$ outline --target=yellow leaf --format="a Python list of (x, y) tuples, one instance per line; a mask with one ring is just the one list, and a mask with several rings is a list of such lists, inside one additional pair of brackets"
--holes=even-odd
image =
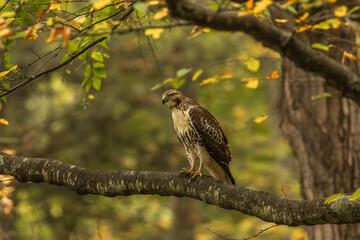
[(307, 30), (312, 28), (314, 26), (307, 24), (304, 25), (298, 28), (296, 28), (296, 32), (299, 33)]
[(290, 0), (288, 1), (281, 5), (283, 6), (280, 7), (285, 8), (287, 7), (290, 6), (298, 0)]
[(6, 11), (0, 14), (0, 18), (4, 18), (13, 17), (17, 14), (16, 13), (15, 11)]
[(291, 233), (291, 235), (290, 239), (293, 240), (299, 240), (308, 239), (306, 232), (303, 228), (298, 228), (294, 229)]
[(286, 23), (289, 21), (286, 19), (275, 19), (273, 20), (277, 23)]
[(147, 0), (146, 3), (147, 1), (147, 5), (151, 6), (154, 5), (158, 5), (162, 2), (158, 0)]
[(327, 4), (328, 2), (328, 4), (332, 4), (337, 2), (337, 0), (328, 0)]
[(219, 77), (222, 79), (226, 79), (233, 78), (233, 74), (229, 73), (225, 74), (224, 74)]
[(83, 16), (81, 17), (76, 18), (71, 22), (72, 24), (72, 26), (79, 30), (81, 30), (82, 29), (81, 24), (83, 24), (85, 22), (86, 18), (87, 17)]
[(1, 8), (8, 2), (6, 0), (0, 0), (0, 8)]
[(7, 125), (9, 125), (9, 123), (6, 119), (2, 118), (0, 118), (0, 124)]
[(241, 80), (242, 82), (246, 82), (246, 83), (245, 87), (253, 89), (256, 89), (257, 88), (259, 84), (259, 80), (256, 78), (242, 78)]
[(201, 86), (205, 85), (211, 83), (212, 83), (218, 80), (217, 79), (216, 77), (211, 77), (206, 79), (205, 79), (198, 85)]
[(248, 0), (245, 5), (246, 10), (249, 10), (253, 8), (254, 4), (254, 0)]
[(89, 99), (94, 99), (94, 95), (90, 94), (88, 96)]
[(1, 150), (1, 152), (11, 155), (15, 155), (16, 154), (16, 150), (15, 149), (11, 149), (5, 148)]
[(41, 28), (42, 24), (40, 23), (38, 23), (33, 26), (28, 27), (28, 29), (27, 29), (25, 34), (24, 39), (30, 40), (34, 40), (38, 37), (37, 32), (38, 29)]
[(152, 36), (153, 39), (159, 39), (160, 37), (160, 36), (164, 30), (163, 28), (150, 28), (145, 30), (145, 35), (148, 36)]
[(296, 23), (299, 23), (307, 19), (309, 15), (309, 12), (305, 12), (303, 15), (296, 19)]
[(93, 11), (101, 9), (112, 3), (112, 1), (110, 0), (98, 0), (94, 2), (92, 8), (91, 7), (90, 12), (94, 12)]
[(4, 77), (6, 75), (11, 71), (17, 69), (18, 66), (16, 65), (14, 66), (8, 70), (6, 71), (0, 72), (0, 78)]
[(273, 71), (273, 72), (266, 77), (266, 79), (275, 79), (279, 77), (279, 72), (276, 70)]
[(55, 40), (57, 36), (63, 33), (64, 29), (64, 27), (63, 26), (59, 26), (57, 27), (52, 29), (50, 34), (49, 38), (46, 39), (46, 42), (49, 43)]
[(0, 38), (6, 39), (13, 35), (15, 33), (10, 29), (6, 29), (8, 28), (0, 30)]
[(41, 10), (43, 11), (39, 11), (36, 15), (38, 18), (36, 19), (37, 23), (41, 18), (46, 12), (47, 11)]
[(47, 12), (49, 12), (55, 10), (61, 11), (62, 10), (60, 6), (60, 4), (62, 3), (58, 2), (51, 1), (49, 9)]
[(237, 13), (237, 16), (239, 17), (248, 16), (246, 15), (251, 15), (253, 13), (252, 9), (251, 11), (242, 11)]
[(253, 72), (257, 72), (260, 66), (260, 61), (256, 59), (250, 58), (249, 60), (245, 61), (246, 68), (251, 71)]
[(54, 24), (54, 18), (50, 17), (51, 18), (48, 18), (46, 22), (46, 26), (53, 26)]
[(264, 114), (266, 115), (259, 116), (254, 119), (254, 122), (258, 124), (264, 121), (268, 118), (268, 115)]
[(196, 81), (199, 76), (203, 73), (203, 69), (198, 69), (194, 74), (192, 78), (192, 81)]
[(202, 31), (206, 33), (209, 33), (211, 30), (211, 28), (205, 27), (201, 29), (203, 30)]
[(348, 9), (345, 5), (341, 6), (340, 6), (335, 9), (334, 14), (336, 17), (340, 18), (346, 16)]
[(68, 42), (70, 37), (71, 29), (70, 27), (65, 27), (63, 31), (63, 35), (62, 33), (63, 37), (64, 47), (67, 48), (68, 46)]
[(164, 8), (158, 12), (154, 15), (153, 19), (156, 20), (162, 19), (164, 17), (168, 15), (169, 11), (169, 10), (168, 8)]
[(271, 0), (262, 0), (259, 2), (257, 2), (253, 10), (254, 15), (255, 14), (258, 14), (262, 12), (266, 9), (267, 9), (268, 6), (272, 4), (273, 1)]
[(343, 57), (347, 58), (351, 60), (357, 61), (359, 59), (357, 57), (351, 54), (346, 52), (347, 51), (344, 51), (343, 56)]
[(123, 6), (123, 1), (121, 0), (115, 0), (114, 3), (115, 8), (119, 8), (122, 4)]

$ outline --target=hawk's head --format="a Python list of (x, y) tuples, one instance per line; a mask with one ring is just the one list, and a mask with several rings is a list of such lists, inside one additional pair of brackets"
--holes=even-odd
[(163, 93), (162, 98), (162, 104), (166, 105), (170, 109), (178, 106), (184, 98), (184, 97), (180, 91), (174, 89), (170, 89)]

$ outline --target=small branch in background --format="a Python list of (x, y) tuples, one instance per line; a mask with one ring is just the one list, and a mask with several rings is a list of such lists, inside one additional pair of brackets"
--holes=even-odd
[(279, 226), (280, 225), (275, 224), (277, 225), (270, 226), (266, 228), (261, 230), (256, 234), (248, 238), (242, 239), (244, 240), (248, 240), (254, 238), (255, 238), (261, 234), (272, 228)]
[(208, 228), (207, 229), (207, 230), (221, 238), (225, 240), (236, 240), (238, 239), (233, 239), (227, 238), (215, 232)]
[[(46, 75), (65, 66), (74, 60), (83, 53), (99, 43), (105, 40), (111, 36), (111, 34), (106, 36), (102, 37), (91, 43), (81, 50), (62, 63), (54, 67), (34, 75), (30, 77), (25, 78), (25, 80), (18, 84), (7, 90), (2, 90), (4, 91), (0, 93), (0, 97), (6, 96), (7, 94), (11, 93), (24, 86), (38, 78)], [(125, 20), (134, 10), (132, 7), (121, 19), (121, 21)]]
[(287, 195), (284, 190), (284, 186), (283, 185), (281, 189), (284, 195), (287, 202), (289, 208), (291, 212), (291, 217), (292, 217), (294, 222), (296, 222), (295, 214), (288, 200)]

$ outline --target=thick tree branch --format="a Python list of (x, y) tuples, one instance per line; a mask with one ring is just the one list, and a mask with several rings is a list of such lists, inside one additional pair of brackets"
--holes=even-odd
[(235, 13), (214, 11), (207, 8), (200, 4), (192, 2), (188, 0), (167, 0), (169, 8), (173, 16), (192, 22), (198, 25), (204, 26), (223, 31), (242, 31), (252, 36), (257, 40), (263, 43), (264, 45), (277, 51), (294, 62), (298, 66), (307, 71), (315, 73), (325, 78), (328, 85), (336, 88), (345, 96), (353, 100), (360, 106), (360, 78), (349, 69), (322, 53), (313, 49), (297, 38), (295, 33), (289, 32), (275, 26), (267, 21), (259, 19), (252, 15), (240, 17)]
[(191, 179), (186, 176), (175, 173), (119, 170), (115, 171), (95, 171), (60, 162), (56, 160), (29, 158), (8, 155), (0, 152), (0, 174), (12, 175), (20, 182), (30, 182), (38, 183), (43, 182), (66, 187), (80, 194), (96, 194), (110, 197), (140, 194), (157, 194), (163, 196), (190, 197), (227, 209), (236, 210), (248, 215), (255, 216), (265, 221), (292, 226), (305, 225), (313, 225), (331, 223), (337, 224), (352, 223), (360, 223), (360, 200), (349, 201), (349, 195), (341, 197), (330, 205), (324, 203), (324, 199), (309, 201), (292, 200), (282, 199), (265, 192), (256, 191), (218, 181), (211, 177), (205, 176), (201, 178)]

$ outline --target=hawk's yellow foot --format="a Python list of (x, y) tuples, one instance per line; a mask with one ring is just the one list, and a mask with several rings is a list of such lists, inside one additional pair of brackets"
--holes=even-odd
[(189, 174), (191, 174), (193, 179), (197, 177), (198, 176), (202, 177), (203, 173), (202, 175), (202, 171), (198, 170), (199, 171), (195, 171), (191, 173)]
[(193, 174), (195, 169), (194, 168), (190, 168), (188, 171), (186, 168), (182, 168), (184, 169), (180, 170), (180, 173), (183, 173), (192, 175)]

